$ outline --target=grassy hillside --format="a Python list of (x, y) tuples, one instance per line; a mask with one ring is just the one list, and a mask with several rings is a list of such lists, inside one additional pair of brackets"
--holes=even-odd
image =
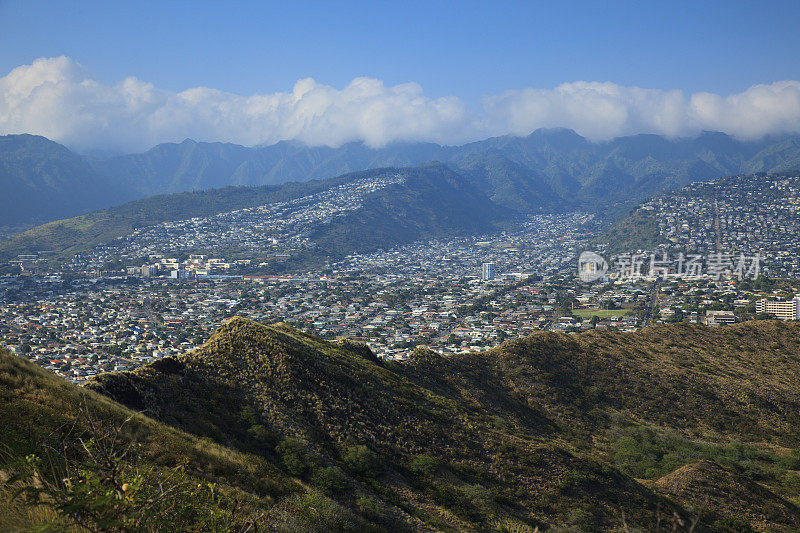
[[(699, 521), (698, 530), (729, 531), (729, 525), (790, 532), (800, 526), (800, 511), (793, 502), (800, 496), (800, 388), (800, 325), (766, 321), (716, 329), (685, 325), (650, 327), (639, 333), (536, 334), (479, 354), (442, 357), (420, 348), (404, 363), (379, 363), (363, 345), (325, 342), (282, 325), (265, 326), (237, 318), (219, 330), (203, 347), (180, 358), (164, 360), (134, 372), (100, 375), (90, 387), (166, 423), (243, 451), (260, 445), (265, 457), (275, 456), (283, 469), (336, 496), (341, 505), (360, 510), (369, 497), (376, 521), (387, 528), (419, 527), (418, 521), (437, 529), (571, 527), (580, 530), (620, 528), (623, 512), (627, 524), (653, 530), (660, 512)], [(735, 479), (737, 497), (702, 493), (705, 485)], [(669, 480), (672, 472), (691, 472), (685, 488)], [(759, 507), (772, 510), (756, 516), (747, 510)]]
[(593, 332), (576, 335), (541, 332), (478, 354), (442, 356), (418, 347), (406, 362), (380, 362), (364, 344), (325, 341), (280, 324), (268, 326), (237, 318), (224, 325), (200, 348), (183, 356), (162, 359), (135, 371), (101, 375), (81, 389), (21, 359), (0, 352), (0, 530), (14, 530), (37, 524), (51, 530), (66, 525), (104, 529), (284, 530), (411, 530), (575, 531), (674, 528), (679, 531), (796, 531), (800, 520), (800, 324), (764, 320), (719, 328), (682, 324), (649, 327), (637, 333)]
[[(216, 439), (231, 438), (231, 446), (246, 447), (244, 432), (265, 434), (265, 447), (273, 446), (285, 467), (311, 483), (332, 483), (343, 505), (352, 505), (365, 493), (374, 499), (380, 518), (392, 529), (413, 524), (412, 517), (438, 529), (497, 528), (503, 525), (532, 528), (550, 523), (567, 523), (574, 510), (590, 506), (593, 520), (610, 526), (623, 508), (633, 520), (648, 521), (659, 505), (667, 509), (671, 504), (629, 478), (591, 459), (577, 455), (542, 413), (501, 396), (511, 409), (502, 411), (502, 417), (483, 406), (468, 405), (462, 397), (422, 386), (405, 376), (405, 369), (378, 364), (366, 349), (322, 341), (285, 326), (269, 327), (238, 319), (224, 326), (200, 350), (169, 363), (169, 373), (152, 366), (138, 372), (101, 376), (91, 387), (191, 432)], [(322, 480), (321, 468), (331, 468), (330, 480)], [(427, 359), (430, 355), (420, 350), (414, 358)], [(245, 423), (240, 421), (242, 412), (248, 412)]]
[[(557, 428), (560, 436), (589, 455), (615, 467), (687, 507), (702, 508), (721, 523), (743, 520), (759, 530), (793, 530), (798, 526), (799, 467), (800, 357), (800, 324), (768, 321), (747, 323), (717, 329), (685, 324), (650, 327), (638, 333), (594, 332), (578, 335), (543, 333), (510, 342), (477, 356), (456, 356), (418, 367), (414, 376), (429, 387), (472, 398), (502, 392), (522, 404), (540, 409)], [(706, 470), (716, 477), (734, 478), (745, 487), (738, 489), (738, 496), (729, 498), (711, 488), (718, 480), (701, 476)], [(691, 488), (658, 481), (675, 470), (687, 466), (692, 473)], [(749, 501), (745, 513), (740, 495), (747, 490)], [(701, 468), (703, 460), (715, 463), (713, 469)], [(761, 508), (758, 518), (749, 511)]]
[(0, 434), (0, 531), (166, 531), (200, 530), (213, 531), (293, 531), (327, 526), (362, 531), (368, 524), (319, 492), (299, 484), (256, 449), (241, 451), (227, 448), (209, 439), (201, 439), (137, 413), (90, 390), (77, 387), (60, 378), (6, 352), (0, 350), (0, 416), (3, 422)]
[(668, 242), (668, 240), (660, 234), (659, 220), (648, 212), (641, 210), (637, 210), (618, 221), (601, 234), (595, 238), (594, 242), (608, 245), (607, 251), (612, 254), (619, 253), (630, 253), (640, 250), (651, 250), (660, 244)]

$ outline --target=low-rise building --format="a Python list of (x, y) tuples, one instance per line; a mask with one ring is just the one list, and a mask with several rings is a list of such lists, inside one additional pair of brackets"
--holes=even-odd
[(713, 310), (706, 311), (706, 316), (705, 320), (707, 325), (714, 327), (722, 325), (732, 324), (736, 322), (736, 318), (733, 311)]
[(774, 301), (765, 299), (761, 299), (756, 302), (756, 312), (772, 314), (777, 318), (781, 320), (797, 320), (800, 315), (800, 297), (796, 297), (791, 300), (785, 301)]

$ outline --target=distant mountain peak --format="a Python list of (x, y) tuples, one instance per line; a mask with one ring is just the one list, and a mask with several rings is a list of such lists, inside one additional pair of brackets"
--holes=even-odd
[(524, 139), (538, 143), (541, 142), (551, 144), (560, 149), (581, 149), (593, 145), (590, 141), (573, 130), (568, 128), (541, 128), (534, 131)]
[(574, 130), (570, 128), (560, 127), (552, 127), (548, 128), (539, 128), (533, 131), (528, 137), (537, 136), (568, 136), (572, 137), (585, 138)]

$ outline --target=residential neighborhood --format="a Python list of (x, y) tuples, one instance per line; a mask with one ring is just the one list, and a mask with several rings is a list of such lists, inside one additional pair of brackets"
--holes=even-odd
[[(652, 249), (609, 257), (608, 272), (588, 282), (578, 277), (578, 257), (583, 251), (604, 246), (596, 242), (601, 226), (594, 215), (579, 212), (530, 216), (505, 229), (476, 236), (418, 242), (372, 253), (351, 255), (305, 271), (281, 271), (270, 268), (309, 244), (304, 236), (312, 220), (340, 215), (359, 202), (362, 194), (392, 181), (365, 181), (354, 188), (291, 202), (134, 230), (130, 236), (73, 259), (54, 272), (37, 271), (37, 255), (17, 257), (22, 274), (0, 276), (0, 336), (10, 350), (78, 383), (100, 372), (134, 368), (161, 357), (187, 352), (204, 342), (223, 322), (238, 314), (264, 323), (285, 322), (326, 339), (348, 338), (366, 342), (380, 358), (404, 358), (419, 344), (441, 353), (478, 351), (539, 330), (577, 332), (595, 328), (634, 331), (651, 323), (684, 321), (719, 326), (757, 317), (798, 318), (779, 309), (796, 304), (799, 243), (791, 230), (800, 201), (800, 179), (780, 177), (761, 193), (740, 177), (693, 185), (644, 203), (640, 208), (656, 219), (666, 243)], [(685, 253), (709, 261), (720, 242), (731, 267), (710, 273), (707, 266), (690, 271), (667, 265), (663, 258)], [(749, 254), (745, 270), (735, 270), (736, 254)], [(625, 276), (614, 271), (625, 263)]]

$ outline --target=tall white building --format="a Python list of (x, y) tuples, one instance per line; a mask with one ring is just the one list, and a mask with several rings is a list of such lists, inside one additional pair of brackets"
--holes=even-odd
[(487, 262), (482, 263), (481, 276), (482, 281), (489, 281), (495, 279), (495, 264), (492, 262)]

